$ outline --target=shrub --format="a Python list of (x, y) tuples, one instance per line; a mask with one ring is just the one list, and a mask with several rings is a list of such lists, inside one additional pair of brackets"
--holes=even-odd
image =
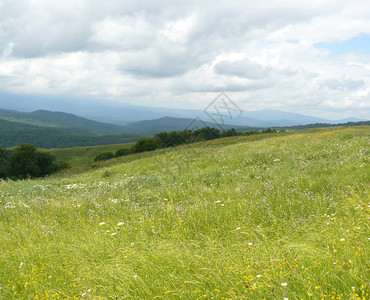
[(132, 153), (132, 151), (130, 149), (126, 148), (122, 148), (120, 149), (119, 149), (115, 152), (114, 156), (117, 157), (128, 155)]
[(55, 172), (58, 170), (58, 166), (55, 162), (55, 157), (49, 153), (39, 152), (36, 147), (32, 144), (22, 144), (13, 151), (9, 157), (8, 164), (8, 173), (9, 177), (17, 179), (23, 179), (28, 178), (39, 177), (47, 175)]
[(94, 158), (94, 160), (95, 162), (108, 160), (113, 158), (114, 156), (112, 152), (104, 152), (102, 153), (101, 153)]
[(138, 140), (132, 148), (132, 150), (134, 153), (138, 153), (148, 151), (152, 151), (158, 148), (158, 144), (156, 139), (152, 138), (151, 139), (147, 138), (142, 138)]

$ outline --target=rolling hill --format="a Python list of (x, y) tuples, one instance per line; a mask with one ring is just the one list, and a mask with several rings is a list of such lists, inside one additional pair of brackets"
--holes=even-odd
[[(100, 145), (119, 144), (127, 142), (132, 142), (143, 136), (151, 137), (160, 132), (167, 131), (180, 131), (186, 129), (198, 129), (204, 127), (212, 127), (222, 130), (227, 130), (233, 128), (239, 131), (258, 131), (264, 127), (251, 127), (231, 125), (221, 125), (211, 122), (206, 122), (200, 119), (165, 117), (152, 120), (146, 120), (128, 123), (124, 125), (116, 125), (89, 120), (72, 114), (61, 112), (55, 112), (40, 110), (29, 113), (4, 110), (0, 110), (0, 145), (4, 147), (11, 147), (16, 146), (22, 143), (31, 143), (43, 148), (55, 148), (78, 147)], [(355, 123), (339, 124), (319, 123), (289, 127), (285, 126), (273, 127), (279, 129), (292, 130), (321, 127), (366, 125), (369, 121)]]
[(5, 110), (0, 109), (0, 119), (20, 123), (43, 127), (62, 129), (71, 129), (78, 130), (86, 135), (110, 135), (128, 133), (124, 127), (117, 125), (104, 123), (90, 120), (68, 113), (51, 111), (39, 110), (29, 113)]

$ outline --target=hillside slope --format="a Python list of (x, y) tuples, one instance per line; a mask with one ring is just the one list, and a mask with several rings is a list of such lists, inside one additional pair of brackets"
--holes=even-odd
[(5, 299), (64, 297), (107, 299), (139, 298), (190, 299), (202, 298), (227, 299), (359, 299), (369, 299), (368, 217), (369, 213), (369, 138), (370, 126), (352, 128), (338, 128), (220, 139), (209, 142), (127, 156), (103, 163), (98, 168), (82, 173), (57, 175), (40, 180), (28, 180), (16, 182), (0, 182), (0, 276), (1, 296)]
[(39, 110), (29, 113), (14, 111), (0, 109), (0, 120), (5, 120), (20, 123), (32, 125), (40, 127), (44, 127), (62, 129), (75, 129), (85, 133), (87, 135), (110, 135), (128, 133), (126, 129), (122, 126), (94, 121), (77, 116), (69, 113)]

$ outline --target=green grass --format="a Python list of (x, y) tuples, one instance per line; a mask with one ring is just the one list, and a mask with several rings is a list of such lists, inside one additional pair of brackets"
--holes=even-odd
[(130, 148), (135, 143), (125, 143), (123, 144), (118, 144), (97, 146), (81, 147), (68, 148), (45, 150), (48, 152), (56, 156), (57, 161), (65, 161), (69, 163), (71, 167), (81, 167), (87, 165), (92, 162), (97, 155), (103, 152), (110, 152), (115, 153), (118, 149), (125, 148)]
[(340, 128), (232, 138), (133, 155), (102, 163), (100, 167), (81, 173), (56, 175), (44, 179), (0, 183), (0, 299), (63, 299), (124, 299), (202, 299), (369, 299), (369, 179), (369, 127)]

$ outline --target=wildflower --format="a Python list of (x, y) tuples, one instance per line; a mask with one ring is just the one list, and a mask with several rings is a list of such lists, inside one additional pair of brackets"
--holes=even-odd
[(249, 247), (250, 246), (254, 244), (251, 242), (248, 243)]
[(287, 284), (288, 283), (284, 282), (280, 284), (283, 286), (287, 286)]
[(139, 276), (137, 275), (132, 276), (135, 278), (136, 278)]
[(114, 232), (110, 234), (112, 235), (112, 236), (117, 234), (118, 233)]
[(99, 223), (100, 227), (102, 225), (105, 225), (105, 222), (103, 222)]
[(262, 275), (256, 275), (257, 279), (258, 278), (262, 277)]
[(119, 226), (124, 225), (124, 222), (120, 222), (116, 225)]
[(333, 265), (337, 265), (337, 263), (335, 262), (333, 262)]
[(238, 227), (236, 229), (237, 231), (241, 229), (242, 228)]
[(21, 262), (19, 268), (22, 268), (23, 264), (23, 262)]
[(343, 238), (341, 239), (339, 240), (343, 242), (346, 240)]

